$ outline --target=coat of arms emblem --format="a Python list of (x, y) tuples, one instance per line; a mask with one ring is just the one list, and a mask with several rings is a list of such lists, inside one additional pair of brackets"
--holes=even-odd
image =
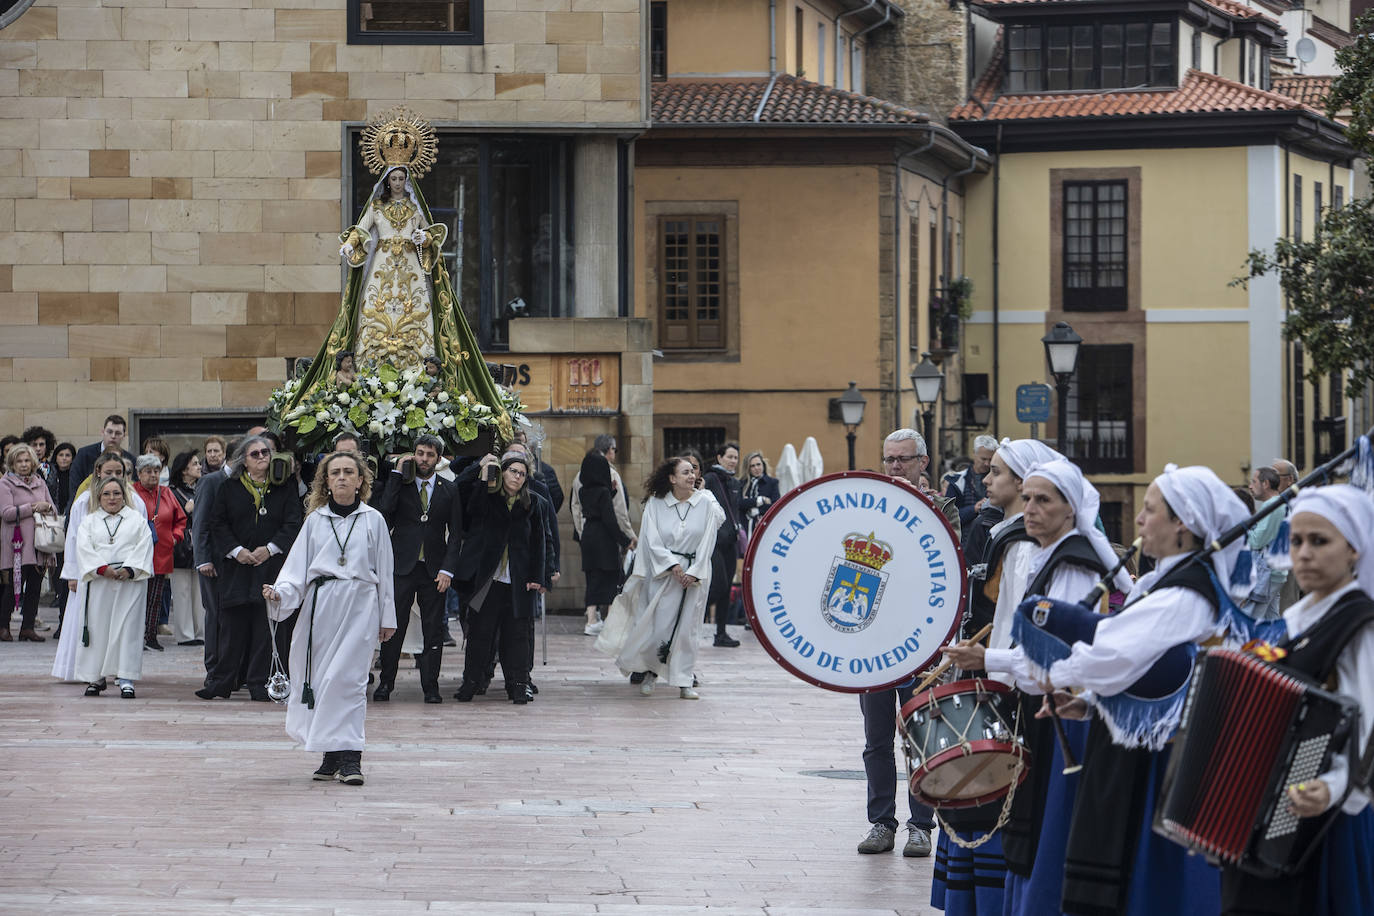
[(881, 568), (893, 558), (893, 549), (889, 544), (875, 538), (873, 534), (864, 535), (854, 532), (845, 535), (842, 541), (844, 555), (834, 559), (822, 599), (822, 614), (829, 625), (838, 632), (857, 633), (868, 627), (876, 617), (889, 576)]

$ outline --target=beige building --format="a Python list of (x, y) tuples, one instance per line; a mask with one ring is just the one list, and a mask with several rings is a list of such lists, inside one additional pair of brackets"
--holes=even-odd
[[(651, 430), (649, 335), (631, 322), (627, 279), (631, 146), (649, 117), (641, 0), (453, 0), (424, 4), (211, 0), (105, 0), (79, 5), (21, 0), (0, 16), (0, 431), (40, 424), (79, 444), (93, 441), (107, 413), (128, 414), (132, 444), (156, 431), (182, 443), (211, 431), (234, 433), (257, 416), (293, 358), (314, 354), (341, 301), (337, 234), (352, 222), (375, 178), (362, 169), (355, 138), (367, 119), (402, 102), (434, 123), (439, 133), (439, 163), (421, 184), (436, 219), (449, 223), (448, 259), (469, 321), (494, 360), (516, 365), (515, 380), (548, 428), (547, 453), (565, 482), (597, 432), (618, 433), (626, 479), (642, 478)], [(594, 398), (561, 355), (590, 353), (605, 361)]]

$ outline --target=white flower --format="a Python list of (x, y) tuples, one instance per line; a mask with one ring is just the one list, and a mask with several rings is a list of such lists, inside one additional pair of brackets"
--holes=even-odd
[(395, 381), (388, 381), (385, 385), (386, 391), (390, 394), (394, 394), (398, 391), (398, 387)]
[(469, 400), (465, 394), (459, 395), (458, 399), (459, 403), (465, 406), (469, 404)]
[(437, 396), (437, 400), (442, 403), (449, 401), (449, 394), (445, 391), (440, 391)]
[(368, 429), (371, 433), (376, 434), (382, 433), (383, 425), (380, 421), (373, 420), (368, 425)]
[(446, 428), (453, 428), (455, 425), (455, 421), (454, 417), (450, 415), (443, 416), (442, 425)]
[(384, 423), (394, 423), (402, 414), (402, 412), (391, 399), (384, 399), (374, 404), (373, 413), (374, 418)]
[(347, 405), (351, 403), (351, 398), (347, 392), (341, 392), (337, 395), (337, 399), (340, 404)]
[(328, 410), (318, 410), (315, 415), (316, 419), (322, 422), (327, 421), (330, 415)]

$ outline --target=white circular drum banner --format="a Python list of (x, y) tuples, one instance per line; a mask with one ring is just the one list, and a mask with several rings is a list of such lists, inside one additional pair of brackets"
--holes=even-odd
[(957, 629), (962, 617), (966, 579), (964, 563), (953, 529), (926, 497), (909, 485), (872, 472), (860, 471), (826, 475), (788, 492), (768, 513), (750, 541), (743, 571), (744, 600), (754, 631), (765, 649), (782, 667), (809, 683), (841, 692), (869, 692), (902, 684), (929, 665)]

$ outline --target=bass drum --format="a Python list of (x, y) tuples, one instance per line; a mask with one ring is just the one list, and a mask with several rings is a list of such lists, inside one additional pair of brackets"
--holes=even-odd
[(909, 483), (864, 470), (827, 475), (797, 487), (782, 497), (761, 520), (750, 541), (742, 574), (746, 609), (757, 638), (777, 663), (803, 681), (835, 691), (859, 693), (888, 689), (908, 682), (937, 657), (940, 647), (958, 631), (967, 587), (966, 569), (956, 535), (942, 514)]

